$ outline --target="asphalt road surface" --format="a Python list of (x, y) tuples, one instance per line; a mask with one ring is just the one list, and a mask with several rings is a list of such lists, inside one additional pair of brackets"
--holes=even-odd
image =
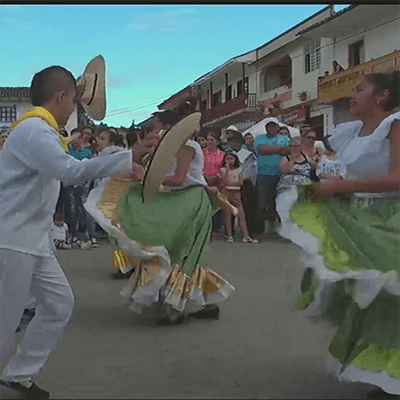
[[(238, 289), (227, 301), (220, 303), (221, 313), (219, 320), (192, 320), (180, 326), (161, 327), (132, 313), (119, 293), (126, 281), (111, 280), (111, 246), (103, 240), (99, 249), (84, 251), (59, 251), (59, 259), (66, 272), (76, 297), (75, 309), (62, 341), (36, 379), (38, 385), (50, 391), (53, 399), (281, 399), (363, 399), (372, 386), (356, 383), (341, 383), (326, 371), (327, 347), (335, 331), (330, 326), (313, 323), (293, 306), (299, 294), (302, 271), (299, 248), (275, 235), (260, 245), (218, 242), (211, 243), (208, 266), (216, 270)], [(0, 394), (0, 398), (18, 398), (4, 388)], [(16, 340), (21, 340), (23, 333), (19, 333)]]

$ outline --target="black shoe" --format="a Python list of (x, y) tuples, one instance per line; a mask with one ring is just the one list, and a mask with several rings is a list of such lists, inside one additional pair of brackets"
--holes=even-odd
[(129, 279), (133, 273), (134, 271), (134, 269), (124, 274), (119, 268), (118, 271), (114, 273), (111, 275), (112, 279), (120, 280), (123, 279)]
[(193, 318), (204, 319), (219, 319), (220, 310), (218, 306), (214, 304), (209, 304), (211, 305), (207, 305), (200, 310), (189, 314), (189, 317)]
[(32, 386), (29, 388), (24, 387), (24, 386), (17, 382), (12, 382), (4, 381), (0, 380), (0, 385), (4, 386), (10, 389), (16, 390), (24, 396), (24, 398), (31, 399), (46, 399), (50, 398), (50, 393), (40, 388), (34, 383), (32, 381)]
[(387, 393), (380, 388), (378, 388), (373, 390), (367, 394), (367, 399), (376, 400), (398, 400), (400, 399), (400, 395), (391, 394)]
[(157, 324), (160, 325), (166, 326), (177, 325), (184, 323), (186, 320), (185, 316), (184, 314), (180, 314), (176, 319), (172, 320), (169, 315), (160, 319), (157, 319)]

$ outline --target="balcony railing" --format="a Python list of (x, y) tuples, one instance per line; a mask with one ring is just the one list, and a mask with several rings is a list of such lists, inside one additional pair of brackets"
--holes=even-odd
[(318, 103), (325, 103), (330, 102), (348, 97), (350, 97), (355, 86), (362, 76), (374, 73), (389, 73), (400, 69), (400, 50), (387, 55), (353, 67), (335, 74), (322, 78), (318, 85)]
[(202, 110), (203, 118), (203, 124), (222, 118), (236, 112), (238, 113), (242, 111), (255, 111), (256, 107), (256, 94), (252, 93), (248, 94), (242, 94), (235, 98), (227, 101), (212, 108), (207, 110)]

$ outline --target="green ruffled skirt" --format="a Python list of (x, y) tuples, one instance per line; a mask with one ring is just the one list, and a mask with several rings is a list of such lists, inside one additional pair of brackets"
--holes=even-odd
[(337, 331), (329, 347), (329, 352), (337, 364), (337, 373), (341, 379), (369, 383), (379, 386), (388, 393), (400, 394), (400, 206), (399, 199), (361, 198), (353, 195), (333, 197), (322, 203), (313, 201), (309, 185), (300, 185), (299, 190), (299, 199), (291, 210), (291, 217), (303, 231), (303, 235), (310, 235), (318, 239), (319, 245), (316, 254), (308, 254), (308, 259), (313, 258), (313, 262), (307, 265), (302, 282), (302, 294), (297, 303), (298, 309), (306, 309), (318, 298), (319, 304), (325, 304), (323, 313), (336, 323)]

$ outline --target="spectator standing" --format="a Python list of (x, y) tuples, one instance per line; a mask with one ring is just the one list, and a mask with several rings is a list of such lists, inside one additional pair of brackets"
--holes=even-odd
[[(208, 186), (213, 187), (218, 186), (219, 182), (218, 176), (220, 169), (223, 165), (223, 160), (225, 153), (218, 148), (219, 144), (219, 136), (213, 132), (208, 134), (207, 139), (207, 147), (203, 149), (204, 157), (204, 168), (203, 172)], [(222, 225), (222, 211), (220, 210), (213, 215), (212, 239), (216, 240), (220, 239), (218, 233)]]
[(87, 126), (82, 129), (82, 134), (81, 147), (84, 148), (88, 148), (92, 153), (92, 155), (97, 155), (98, 153), (97, 149), (95, 145), (94, 132), (94, 128), (90, 126)]
[[(255, 139), (255, 148), (257, 156), (258, 166), (258, 171), (256, 187), (257, 193), (257, 208), (256, 231), (253, 237), (261, 241), (265, 228), (265, 219), (269, 220), (269, 233), (275, 233), (275, 222), (277, 218), (276, 205), (275, 201), (276, 195), (276, 187), (279, 180), (280, 173), (279, 168), (279, 164), (282, 158), (290, 153), (289, 144), (289, 138), (282, 136), (278, 136), (279, 125), (271, 120), (265, 125), (266, 135), (258, 135)], [(267, 214), (264, 213), (267, 209)]]
[(247, 133), (244, 137), (245, 143), (243, 146), (243, 148), (252, 152), (255, 154), (256, 154), (254, 146), (254, 137), (251, 133)]
[(207, 144), (206, 135), (200, 133), (195, 136), (195, 141), (200, 144), (201, 148), (204, 150), (207, 146)]
[(239, 158), (240, 163), (243, 176), (242, 197), (243, 207), (246, 219), (249, 235), (251, 238), (255, 232), (256, 220), (256, 198), (257, 200), (256, 191), (257, 169), (257, 158), (254, 153), (244, 148), (244, 140), (242, 134), (236, 133), (229, 141), (230, 146)]
[(240, 132), (236, 127), (235, 125), (230, 125), (226, 130), (224, 138), (221, 138), (221, 146), (223, 151), (225, 152), (232, 151), (231, 147), (229, 145), (229, 141), (233, 136), (236, 133), (240, 133)]
[[(89, 213), (83, 207), (84, 198), (88, 193), (88, 187), (85, 182), (79, 183), (81, 184), (65, 187), (66, 204), (65, 205), (66, 217), (72, 237), (77, 239), (78, 235), (77, 230), (77, 216), (79, 220), (79, 230), (84, 232), (86, 231), (93, 248), (99, 247), (97, 240), (97, 235), (95, 222)], [(82, 134), (75, 139), (69, 147), (69, 154), (76, 159), (81, 161), (85, 159), (92, 159), (93, 153), (88, 146), (84, 147), (83, 143), (87, 142), (88, 134), (84, 135), (82, 130)], [(72, 207), (71, 196), (72, 196), (74, 203), (74, 210)]]
[(344, 70), (344, 69), (335, 59), (332, 63), (332, 67), (333, 67), (332, 73), (334, 73), (339, 72)]
[(5, 142), (9, 136), (9, 132), (5, 131), (2, 131), (0, 134), (0, 152), (3, 147)]
[(289, 129), (287, 127), (283, 126), (284, 127), (280, 127), (278, 131), (278, 135), (285, 136), (289, 138), (290, 139), (291, 139), (291, 135)]
[(311, 176), (312, 166), (310, 160), (302, 151), (301, 138), (296, 137), (290, 140), (290, 154), (282, 159), (279, 165), (279, 169), (282, 175), (281, 175), (276, 189), (277, 193), (276, 203), (277, 211), (281, 219), (281, 226), (279, 230), (279, 234), (284, 237), (291, 240), (294, 232), (293, 226), (295, 226), (290, 219), (290, 210), (298, 198), (298, 190), (297, 188), (300, 183), (311, 182)]
[(319, 179), (316, 175), (316, 171), (317, 163), (324, 153), (324, 148), (315, 146), (316, 138), (316, 132), (312, 128), (308, 127), (303, 127), (300, 132), (300, 136), (302, 141), (302, 151), (309, 159), (312, 166), (311, 180), (318, 183)]
[[(259, 241), (251, 238), (249, 234), (240, 193), (244, 181), (242, 171), (240, 165), (239, 157), (234, 152), (229, 152), (224, 155), (223, 164), (224, 166), (220, 169), (221, 187), (221, 193), (225, 195), (230, 203), (238, 209), (239, 225), (242, 231), (243, 237), (242, 242), (256, 244), (260, 243)], [(232, 214), (230, 210), (226, 209), (224, 210), (225, 220), (225, 225), (227, 236), (227, 243), (234, 243), (232, 228)]]

